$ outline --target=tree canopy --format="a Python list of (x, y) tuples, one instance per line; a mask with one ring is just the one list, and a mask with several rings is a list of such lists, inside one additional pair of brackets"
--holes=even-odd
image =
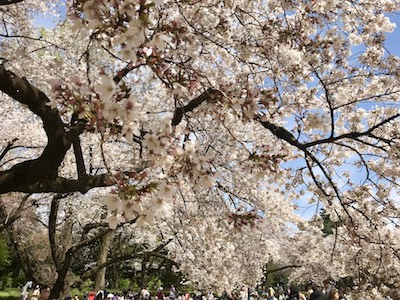
[[(400, 286), (399, 200), (398, 191), (400, 165), (399, 58), (385, 48), (386, 34), (396, 28), (388, 16), (399, 11), (399, 0), (250, 1), (234, 0), (130, 0), (0, 1), (0, 48), (1, 134), (0, 171), (1, 216), (5, 226), (15, 221), (15, 229), (30, 214), (39, 215), (47, 209), (46, 225), (58, 282), (66, 279), (74, 257), (92, 243), (110, 233), (124, 232), (133, 239), (135, 232), (142, 232), (145, 253), (166, 247), (170, 258), (190, 283), (202, 289), (230, 290), (241, 285), (253, 286), (261, 279), (265, 265), (269, 262), (283, 266), (296, 266), (291, 279), (321, 282), (327, 278), (337, 279), (349, 276), (354, 278), (354, 292), (364, 299), (372, 299)], [(37, 25), (38, 14), (55, 18), (58, 22), (49, 29)], [(323, 233), (324, 220), (319, 214), (321, 208), (336, 226), (328, 236)], [(62, 246), (56, 247), (61, 224), (72, 235)], [(299, 206), (307, 206), (313, 216), (301, 217)]]

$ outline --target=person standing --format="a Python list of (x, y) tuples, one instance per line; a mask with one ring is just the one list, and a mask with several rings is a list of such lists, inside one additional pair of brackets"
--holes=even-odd
[(275, 297), (275, 291), (273, 287), (269, 287), (268, 292), (269, 299), (273, 300), (277, 299)]
[(327, 300), (327, 298), (323, 292), (322, 294), (322, 292), (315, 289), (311, 295), (310, 294), (309, 300)]
[(45, 285), (41, 285), (40, 288), (39, 300), (48, 300), (48, 299), (50, 295), (51, 290), (49, 286)]
[(331, 288), (329, 292), (328, 299), (329, 300), (339, 300), (339, 291), (337, 289), (333, 288)]
[(174, 286), (171, 286), (170, 293), (169, 292), (169, 297), (171, 300), (175, 300), (176, 298), (175, 290)]
[(39, 299), (40, 292), (40, 288), (38, 284), (32, 293), (30, 297), (31, 300), (35, 300)]
[(150, 298), (150, 293), (147, 289), (146, 287), (143, 287), (141, 291), (141, 294), (140, 299), (145, 300), (149, 300)]
[(164, 300), (163, 289), (163, 287), (159, 287), (157, 290), (157, 300)]

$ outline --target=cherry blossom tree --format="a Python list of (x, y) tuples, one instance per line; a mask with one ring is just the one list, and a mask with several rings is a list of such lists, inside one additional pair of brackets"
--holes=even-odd
[[(141, 227), (152, 223), (163, 224), (163, 236), (174, 239), (170, 246), (171, 254), (191, 281), (205, 288), (233, 289), (236, 285), (256, 285), (268, 260), (299, 266), (291, 276), (305, 280), (352, 276), (357, 287), (353, 293), (363, 293), (363, 299), (372, 299), (392, 288), (400, 288), (398, 227), (399, 217), (398, 185), (399, 155), (399, 58), (385, 49), (385, 35), (396, 27), (387, 15), (400, 10), (398, 0), (344, 1), (314, 1), (168, 0), (80, 1), (66, 1), (68, 19), (59, 22), (54, 29), (35, 28), (32, 12), (55, 13), (60, 4), (55, 1), (1, 1), (0, 89), (3, 93), (1, 111), (6, 124), (1, 126), (4, 148), (0, 155), (0, 193), (86, 193), (91, 190), (112, 189), (103, 199), (109, 213), (104, 220), (110, 228), (120, 230), (127, 221)], [(328, 238), (321, 232), (323, 221), (317, 214), (322, 206), (331, 220), (340, 224)], [(312, 218), (301, 218), (295, 211), (305, 200), (316, 213)], [(286, 256), (281, 249), (291, 249)]]

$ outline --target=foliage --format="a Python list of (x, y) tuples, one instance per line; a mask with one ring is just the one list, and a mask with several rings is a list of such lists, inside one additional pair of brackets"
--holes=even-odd
[(322, 209), (320, 213), (320, 215), (323, 221), (323, 227), (322, 231), (324, 234), (325, 235), (329, 235), (334, 233), (335, 232), (336, 232), (338, 226), (341, 226), (341, 222), (340, 221), (336, 222), (332, 221), (326, 213), (324, 209)]
[(85, 280), (85, 281), (82, 286), (82, 290), (85, 291), (89, 291), (93, 289), (94, 285), (93, 281), (89, 279)]
[(7, 240), (5, 239), (4, 235), (0, 234), (0, 285), (0, 290), (2, 290), (10, 284), (8, 284), (9, 280), (8, 267), (10, 264), (10, 259), (9, 248), (7, 244)]
[(118, 285), (119, 289), (123, 290), (127, 290), (129, 287), (131, 283), (131, 281), (129, 279), (125, 278), (124, 279), (120, 279), (118, 282)]
[(10, 263), (10, 259), (9, 261), (10, 256), (9, 251), (9, 246), (8, 248), (6, 237), (5, 239), (4, 235), (0, 235), (0, 271), (4, 271), (4, 267), (8, 266)]
[(19, 299), (20, 297), (20, 290), (16, 288), (5, 288), (5, 289), (0, 291), (0, 299), (8, 300), (15, 299)]

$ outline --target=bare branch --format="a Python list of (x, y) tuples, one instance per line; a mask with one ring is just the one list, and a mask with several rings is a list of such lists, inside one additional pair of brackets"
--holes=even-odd
[(18, 139), (13, 139), (12, 141), (8, 142), (7, 146), (6, 146), (0, 154), (0, 161), (2, 160), (9, 150), (11, 150), (13, 145), (17, 140)]
[[(41, 37), (37, 38), (28, 36), (20, 35), (9, 35), (8, 33), (6, 34), (0, 34), (0, 37), (9, 38), (18, 38), (31, 40), (41, 42), (46, 43), (56, 48), (63, 50), (65, 50), (65, 49), (52, 42), (46, 40)], [(43, 48), (40, 48), (33, 51), (33, 52), (38, 50)]]
[[(29, 194), (24, 197), (23, 198), (18, 207), (11, 217), (6, 218), (6, 219), (4, 223), (0, 225), (0, 232), (6, 228), (19, 218), (22, 211), (24, 207), (26, 202), (31, 195), (32, 194)], [(0, 209), (3, 209), (1, 206)]]
[(166, 246), (173, 240), (171, 239), (170, 239), (165, 242), (154, 249), (149, 251), (141, 252), (136, 252), (118, 256), (108, 260), (104, 263), (88, 271), (84, 274), (83, 273), (82, 279), (86, 279), (92, 277), (97, 271), (114, 264), (120, 262), (127, 261), (136, 258), (145, 256), (149, 257), (153, 256), (167, 258), (158, 252), (163, 249)]
[(396, 114), (376, 124), (367, 130), (362, 132), (351, 132), (340, 135), (335, 137), (331, 137), (314, 141), (307, 143), (306, 142), (303, 146), (307, 148), (313, 146), (321, 144), (323, 144), (335, 142), (342, 139), (350, 139), (357, 140), (357, 138), (364, 136), (368, 136), (373, 138), (380, 139), (379, 138), (373, 135), (372, 132), (377, 129), (390, 122), (396, 119), (400, 116), (400, 114)]

